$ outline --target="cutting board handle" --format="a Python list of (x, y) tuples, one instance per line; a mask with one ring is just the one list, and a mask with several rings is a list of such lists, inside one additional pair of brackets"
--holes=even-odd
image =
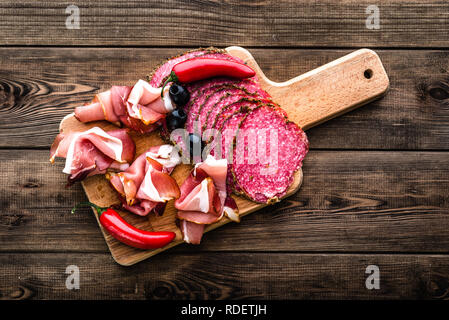
[(261, 86), (272, 95), (274, 101), (280, 105), (287, 111), (289, 118), (305, 130), (370, 102), (384, 95), (389, 87), (389, 80), (384, 68), (378, 56), (374, 51), (367, 49), (360, 49), (311, 71), (287, 81), (279, 83), (272, 81), (266, 77), (250, 53), (245, 49), (234, 46), (226, 49), (229, 53), (242, 59), (255, 70), (259, 77)]

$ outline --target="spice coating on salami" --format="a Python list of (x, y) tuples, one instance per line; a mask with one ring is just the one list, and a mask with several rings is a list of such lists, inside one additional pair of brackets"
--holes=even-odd
[(258, 88), (259, 86), (251, 80), (243, 80), (237, 83), (225, 84), (217, 87), (215, 91), (211, 93), (200, 107), (198, 114), (195, 120), (199, 122), (201, 126), (201, 129), (206, 129), (206, 127), (208, 116), (214, 108), (219, 108), (227, 104), (223, 101), (226, 97), (237, 96), (241, 98), (246, 97), (258, 97), (257, 88), (252, 91), (248, 91), (245, 87), (250, 87)]
[(235, 88), (229, 90), (227, 96), (225, 96), (208, 110), (205, 120), (201, 121), (204, 129), (219, 128), (216, 124), (217, 117), (226, 109), (231, 105), (243, 98), (268, 99), (270, 96), (255, 83), (246, 81), (248, 82), (242, 82), (235, 86)]
[(227, 188), (228, 192), (241, 191), (236, 189), (232, 172), (233, 160), (233, 151), (235, 138), (238, 132), (238, 130), (242, 122), (248, 114), (249, 109), (242, 106), (239, 110), (235, 112), (232, 116), (227, 118), (223, 124), (222, 129), (214, 138), (210, 143), (211, 152), (209, 153), (216, 158), (224, 158), (228, 160)]
[(235, 113), (239, 111), (240, 109), (244, 107), (250, 110), (256, 107), (260, 103), (256, 100), (251, 100), (245, 97), (244, 97), (233, 103), (226, 106), (216, 118), (213, 127), (219, 130), (220, 131), (222, 131), (225, 123), (228, 119), (229, 117), (233, 117)]

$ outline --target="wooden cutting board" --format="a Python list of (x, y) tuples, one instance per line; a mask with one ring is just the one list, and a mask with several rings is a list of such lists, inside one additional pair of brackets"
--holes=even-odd
[[(290, 119), (298, 124), (305, 130), (369, 102), (383, 95), (388, 90), (389, 84), (388, 77), (379, 58), (375, 52), (367, 49), (361, 49), (309, 72), (285, 82), (277, 83), (270, 80), (265, 76), (250, 53), (243, 48), (234, 46), (226, 49), (231, 55), (239, 57), (255, 70), (260, 80), (261, 86), (272, 96), (274, 100), (286, 110)], [(164, 230), (176, 232), (176, 240), (163, 248), (152, 250), (141, 250), (130, 247), (119, 242), (112, 237), (100, 226), (108, 246), (115, 261), (122, 265), (129, 266), (177, 245), (183, 242), (181, 233), (176, 224), (176, 210), (170, 200), (162, 217), (157, 217), (151, 213), (146, 217), (140, 217), (125, 211), (119, 212), (128, 222), (141, 229), (157, 231)], [(92, 176), (81, 183), (89, 200), (101, 206), (109, 206), (120, 202), (104, 176)], [(60, 125), (60, 130), (64, 132), (77, 131), (83, 131), (95, 126), (108, 130), (117, 128), (106, 122), (102, 121), (85, 124), (77, 121), (71, 113), (63, 119)], [(136, 156), (147, 150), (150, 146), (163, 144), (157, 132), (145, 135), (131, 134), (136, 144)], [(242, 217), (266, 206), (235, 196), (236, 201)], [(182, 164), (175, 168), (172, 174), (180, 186), (189, 174), (192, 166)], [(303, 174), (301, 169), (296, 172), (294, 181), (286, 196), (287, 197), (297, 192), (301, 185)], [(205, 233), (232, 221), (224, 217), (221, 221), (206, 227)], [(207, 235), (204, 235), (202, 241), (207, 241)], [(98, 221), (98, 217), (94, 209), (93, 211)]]

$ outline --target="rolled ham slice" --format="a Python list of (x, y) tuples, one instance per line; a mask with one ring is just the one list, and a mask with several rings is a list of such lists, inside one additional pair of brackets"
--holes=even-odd
[[(107, 90), (109, 91), (102, 92), (96, 95), (90, 104), (83, 106), (75, 108), (75, 117), (82, 122), (89, 122), (101, 120), (104, 120), (115, 123), (119, 121), (119, 116), (115, 112), (112, 101), (112, 90)], [(114, 100), (118, 99), (114, 96)], [(113, 93), (116, 94), (116, 92)]]
[(224, 211), (225, 216), (226, 216), (231, 220), (235, 222), (240, 222), (239, 210), (235, 201), (230, 195), (227, 195), (224, 205), (223, 211)]
[(125, 116), (126, 114), (126, 102), (130, 93), (132, 89), (132, 87), (128, 86), (112, 86), (111, 89), (111, 101), (113, 108), (115, 114), (119, 117)]
[(202, 236), (204, 232), (205, 224), (198, 224), (185, 220), (181, 220), (180, 224), (180, 228), (183, 235), (183, 239), (186, 243), (195, 244), (199, 244), (201, 241)]
[(125, 209), (138, 215), (145, 216), (150, 212), (162, 213), (166, 202), (172, 199), (179, 198), (180, 194), (179, 188), (175, 180), (169, 175), (176, 165), (180, 163), (180, 157), (176, 149), (170, 145), (161, 145), (149, 149), (138, 157), (136, 159), (127, 170), (117, 173), (111, 173), (106, 176), (113, 187), (118, 193)]
[(181, 229), (184, 241), (188, 243), (199, 244), (204, 230), (204, 226), (210, 224), (217, 222), (225, 215), (232, 220), (238, 222), (240, 221), (237, 206), (233, 198), (227, 195), (226, 187), (227, 173), (227, 159), (216, 160), (213, 156), (209, 155), (205, 161), (196, 165), (189, 176), (184, 182), (181, 187), (181, 195), (179, 199), (175, 201), (175, 206), (178, 210), (177, 214), (177, 218), (181, 220)]
[[(182, 199), (178, 199), (175, 203), (175, 207), (180, 211), (178, 215), (181, 219), (185, 219), (183, 213), (189, 212), (192, 213), (198, 212), (200, 216), (204, 216), (208, 214), (220, 217), (222, 208), (218, 194), (213, 181), (211, 177), (206, 177), (188, 192)], [(199, 221), (203, 219), (192, 221), (194, 220), (186, 219), (193, 222), (200, 223), (204, 223)], [(196, 181), (191, 183), (192, 187), (195, 184), (197, 179), (193, 178)], [(205, 219), (209, 221), (211, 219)]]
[(152, 87), (148, 82), (140, 80), (133, 86), (114, 86), (109, 90), (100, 93), (95, 96), (91, 103), (86, 105), (75, 108), (75, 117), (82, 122), (89, 122), (103, 120), (111, 122), (117, 125), (123, 125), (141, 133), (147, 133), (152, 131), (161, 125), (167, 113), (173, 111), (174, 107), (169, 96), (169, 87), (164, 88), (164, 99), (161, 98), (161, 88)]
[(170, 174), (177, 165), (181, 163), (181, 158), (176, 148), (173, 147), (173, 145), (167, 144), (151, 148), (146, 152), (146, 156), (158, 162), (162, 165), (163, 171)]
[(143, 80), (139, 80), (133, 87), (130, 93), (128, 98), (128, 102), (131, 106), (133, 108), (138, 105), (147, 106), (157, 112), (164, 114), (168, 113), (174, 110), (174, 106), (172, 105), (171, 100), (169, 96), (169, 90), (170, 86), (166, 86), (164, 89), (164, 99), (161, 99), (161, 88), (157, 88), (152, 86), (147, 82)]
[(72, 132), (68, 134), (60, 133), (55, 139), (50, 150), (50, 161), (53, 163), (56, 157), (66, 158), (65, 166), (63, 172), (69, 175), (68, 180), (70, 184), (96, 174), (104, 174), (107, 169), (126, 170), (134, 157), (135, 153), (135, 145), (125, 129), (114, 130), (106, 132), (99, 127), (95, 127), (83, 132)]
[(216, 160), (213, 155), (208, 155), (205, 161), (196, 165), (194, 169), (199, 168), (205, 171), (212, 179), (218, 191), (218, 194), (220, 198), (222, 210), (227, 217), (233, 221), (240, 222), (240, 219), (238, 213), (238, 209), (234, 199), (227, 193), (227, 189), (226, 185), (227, 181), (227, 176), (229, 172), (228, 167), (227, 159), (222, 159)]
[(217, 189), (221, 204), (221, 208), (223, 208), (226, 198), (227, 194), (226, 189), (227, 165), (227, 159), (216, 160), (213, 156), (209, 154), (204, 162), (195, 165), (194, 171), (198, 168), (204, 170), (209, 177), (211, 177)]

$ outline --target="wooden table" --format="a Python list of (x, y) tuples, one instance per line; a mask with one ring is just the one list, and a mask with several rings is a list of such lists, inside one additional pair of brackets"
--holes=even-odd
[[(234, 1), (130, 1), (75, 1), (80, 10), (80, 29), (66, 29), (67, 3), (59, 1), (0, 1), (0, 7), (0, 282), (0, 299), (237, 299), (241, 298), (278, 299), (326, 299), (449, 298), (449, 2), (430, 0), (423, 4), (418, 1), (391, 0), (379, 2), (380, 30), (366, 29), (366, 7), (373, 4), (370, 0), (348, 0), (341, 4), (328, 0), (319, 2), (278, 0), (241, 3)], [(240, 224), (230, 224), (206, 235), (200, 246), (182, 245), (131, 267), (122, 267), (113, 261), (93, 215), (88, 208), (71, 216), (70, 207), (86, 198), (79, 184), (66, 190), (62, 160), (52, 167), (49, 163), (49, 146), (57, 132), (59, 120), (76, 106), (90, 100), (95, 93), (114, 84), (130, 85), (150, 71), (160, 60), (190, 48), (209, 45), (220, 46), (239, 45), (249, 49), (270, 79), (281, 81), (313, 69), (361, 47), (368, 47), (377, 51), (390, 77), (391, 89), (385, 98), (308, 131), (311, 149), (304, 163), (304, 182), (300, 191), (289, 199), (244, 218)], [(66, 267), (76, 265), (80, 273), (80, 290), (66, 289)], [(379, 266), (380, 289), (367, 290), (368, 265)]]

